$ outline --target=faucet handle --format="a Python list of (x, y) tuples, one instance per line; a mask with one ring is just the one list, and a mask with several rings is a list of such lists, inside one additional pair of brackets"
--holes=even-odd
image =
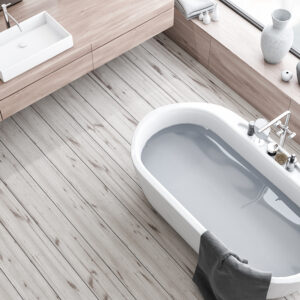
[(281, 129), (277, 131), (276, 134), (279, 138), (284, 132), (284, 131), (285, 130)]
[(260, 139), (266, 140), (270, 134), (271, 129), (270, 128), (270, 127), (267, 128), (262, 131), (261, 131), (268, 123), (268, 121), (262, 118), (260, 118), (255, 121), (255, 132), (256, 136)]
[(9, 3), (6, 3), (8, 4), (3, 3), (2, 5), (1, 3), (2, 10), (4, 8), (5, 9), (11, 6), (13, 4)]
[(296, 135), (296, 133), (295, 132), (291, 132), (288, 136), (289, 139), (293, 139)]

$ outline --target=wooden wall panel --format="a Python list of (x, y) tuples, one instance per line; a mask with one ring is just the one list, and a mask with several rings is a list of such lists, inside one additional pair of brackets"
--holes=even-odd
[(208, 34), (207, 35), (204, 31), (200, 31), (194, 30), (196, 43), (197, 54), (197, 58), (203, 65), (207, 67), (209, 62), (209, 56), (211, 44), (211, 39)]
[(170, 38), (174, 40), (177, 44), (187, 51), (187, 52), (197, 58), (196, 41), (193, 29), (193, 23), (186, 20), (184, 18), (178, 11), (179, 10), (175, 9), (174, 16), (174, 26), (167, 30), (166, 33)]
[(197, 26), (193, 22), (187, 21), (177, 9), (175, 9), (174, 18), (174, 26), (166, 31), (166, 34), (190, 54), (194, 57), (202, 64), (205, 66), (208, 66), (208, 62), (210, 45), (210, 39), (209, 35), (202, 31), (197, 30)]
[(231, 52), (218, 42), (212, 39), (211, 46), (209, 64), (209, 70), (213, 72), (216, 76), (237, 92), (259, 111), (267, 118), (271, 119), (288, 109), (290, 105), (290, 99), (286, 97), (283, 93), (273, 87), (267, 80), (257, 73), (247, 64), (242, 61)]

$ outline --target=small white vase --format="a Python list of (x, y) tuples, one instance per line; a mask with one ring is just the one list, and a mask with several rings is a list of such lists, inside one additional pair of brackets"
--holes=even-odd
[(263, 30), (261, 38), (261, 47), (262, 51), (265, 61), (272, 64), (276, 64), (280, 62), (289, 51), (292, 46), (293, 42), (294, 36), (293, 30), (288, 24), (291, 18), (291, 14), (288, 10), (282, 9), (276, 9), (272, 14), (273, 25), (267, 26)]

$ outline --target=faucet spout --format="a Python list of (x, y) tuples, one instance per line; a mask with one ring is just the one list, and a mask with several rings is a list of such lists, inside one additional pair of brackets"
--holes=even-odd
[[(292, 172), (296, 168), (300, 169), (300, 165), (297, 161), (296, 155), (292, 154), (291, 156), (284, 148), (284, 145), (287, 137), (292, 140), (297, 134), (289, 129), (289, 123), (291, 115), (291, 111), (288, 110), (280, 115), (269, 122), (264, 119), (260, 118), (255, 121), (250, 121), (248, 125), (248, 129), (247, 134), (250, 137), (256, 136), (259, 140), (259, 141), (263, 140), (267, 145), (267, 151), (268, 155), (276, 157), (278, 151), (282, 152), (280, 154), (286, 155), (286, 157), (289, 157), (287, 162), (285, 166), (288, 171)], [(269, 136), (270, 131), (272, 126), (280, 130), (276, 133), (280, 137), (280, 141), (277, 145)], [(281, 121), (284, 119), (284, 122)]]
[[(277, 134), (280, 138), (279, 146), (282, 147), (283, 147), (286, 140), (287, 134), (290, 138), (294, 138), (296, 134), (296, 133), (291, 131), (289, 128), (289, 123), (291, 115), (291, 111), (286, 111), (274, 119), (258, 130), (258, 133), (261, 133), (270, 128), (273, 126), (275, 126), (280, 129), (277, 133)], [(283, 124), (281, 121), (283, 119), (284, 119), (285, 117), (285, 120)]]
[(260, 128), (258, 132), (260, 133), (271, 127), (277, 123), (279, 121), (285, 117), (286, 117), (285, 125), (288, 125), (289, 123), (290, 118), (291, 114), (291, 112), (289, 111), (287, 111), (283, 113), (271, 121), (261, 128)]
[(3, 11), (4, 16), (7, 29), (11, 27), (10, 23), (10, 19), (13, 20), (13, 21), (17, 26), (19, 28), (20, 32), (24, 32), (23, 31), (20, 25), (16, 19), (9, 13), (7, 9), (11, 4), (10, 3), (8, 4), (2, 4), (1, 7)]

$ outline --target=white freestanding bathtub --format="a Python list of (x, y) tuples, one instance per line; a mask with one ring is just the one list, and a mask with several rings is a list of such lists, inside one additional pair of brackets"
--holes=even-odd
[(283, 297), (300, 290), (300, 173), (298, 168), (293, 172), (288, 172), (271, 157), (266, 154), (266, 143), (258, 142), (254, 138), (247, 135), (247, 122), (236, 114), (220, 106), (211, 104), (187, 103), (169, 105), (155, 110), (147, 115), (137, 127), (132, 144), (132, 158), (142, 188), (148, 200), (157, 211), (185, 240), (198, 254), (201, 235), (207, 230), (211, 231), (231, 250), (241, 257), (249, 260), (249, 265), (256, 269), (273, 273), (267, 299)]

